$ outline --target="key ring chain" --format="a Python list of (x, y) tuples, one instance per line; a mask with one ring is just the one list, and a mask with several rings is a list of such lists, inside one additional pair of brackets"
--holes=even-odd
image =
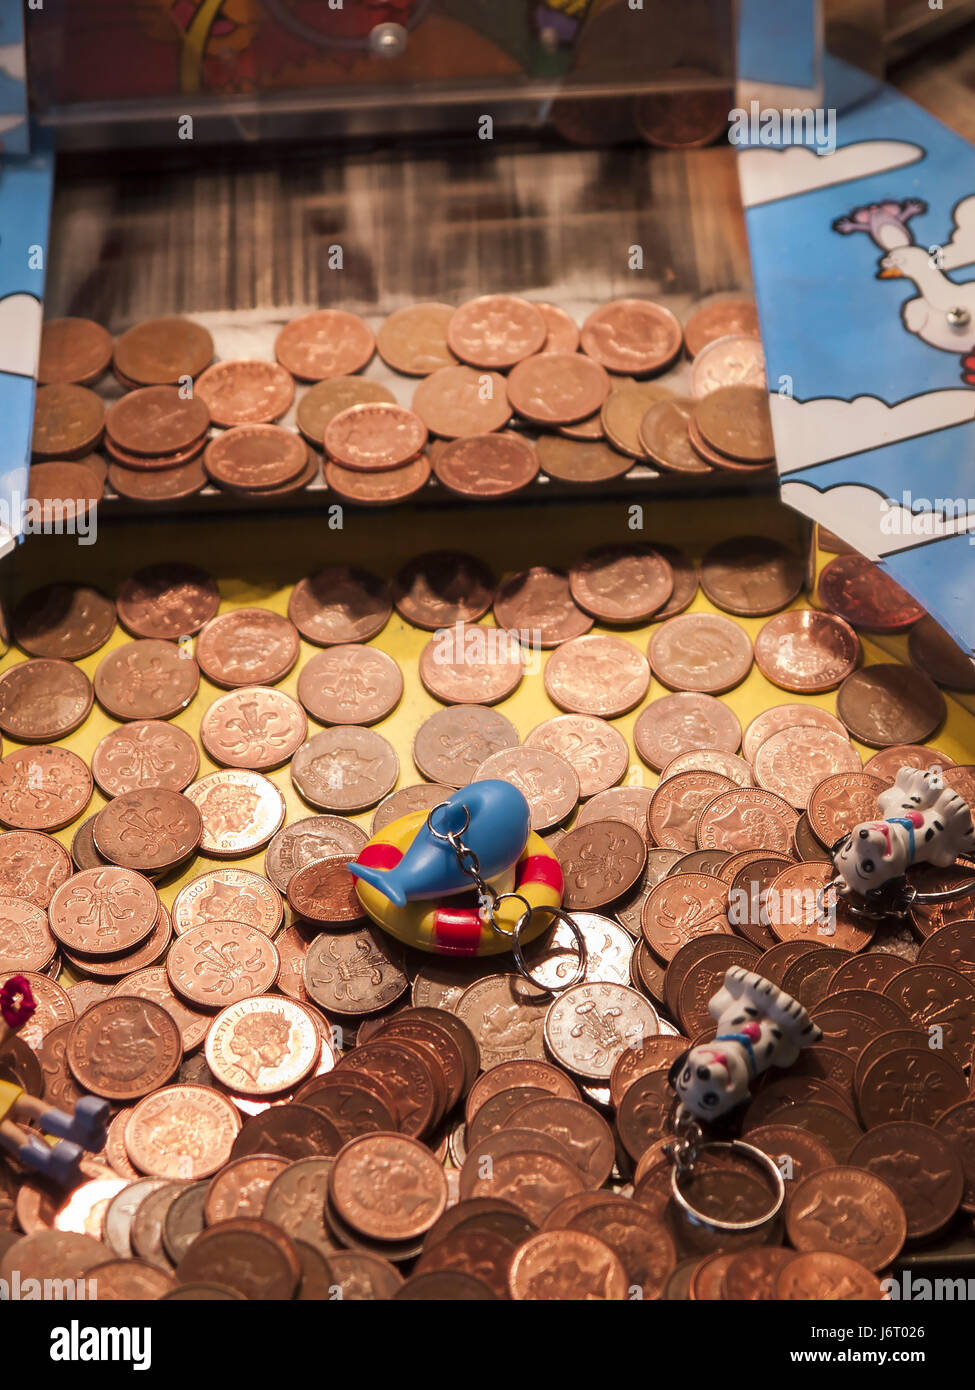
[[(762, 1150), (741, 1140), (705, 1141), (701, 1127), (690, 1111), (680, 1104), (675, 1121), (675, 1140), (663, 1150), (672, 1161), (670, 1185), (672, 1198), (694, 1224), (732, 1233), (741, 1233), (757, 1230), (773, 1221), (781, 1211), (785, 1201), (785, 1183), (781, 1172), (774, 1160)], [(748, 1160), (771, 1179), (773, 1193), (771, 1206), (758, 1217), (742, 1221), (734, 1221), (716, 1217), (697, 1208), (682, 1190), (681, 1183), (692, 1178), (697, 1161), (708, 1151), (719, 1151)]]
[[(515, 891), (499, 892), (481, 876), (479, 857), (462, 839), (470, 822), (469, 812), (464, 808), (464, 821), (457, 830), (439, 831), (434, 823), (434, 817), (447, 803), (440, 803), (428, 812), (426, 820), (427, 828), (433, 836), (453, 848), (459, 868), (471, 881), (479, 894), (481, 918), (489, 923), (494, 931), (510, 940), (515, 964), (518, 971), (531, 985), (548, 993), (562, 992), (582, 982), (585, 978), (588, 955), (584, 934), (570, 914), (561, 908), (549, 906), (541, 907), (531, 905), (523, 895)], [(578, 958), (575, 970), (569, 980), (554, 985), (543, 983), (534, 976), (524, 954), (521, 942), (522, 935), (536, 913), (543, 913), (550, 922), (557, 921), (567, 926), (573, 937)], [(524, 908), (511, 930), (506, 929), (496, 917), (499, 909), (505, 901), (517, 901)]]

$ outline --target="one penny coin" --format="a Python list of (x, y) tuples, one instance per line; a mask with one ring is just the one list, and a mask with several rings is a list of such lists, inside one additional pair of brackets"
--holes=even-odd
[(609, 303), (594, 311), (583, 324), (580, 336), (582, 351), (605, 367), (608, 371), (629, 376), (644, 376), (658, 373), (671, 364), (680, 352), (683, 342), (683, 333), (680, 323), (671, 312), (662, 306), (641, 299), (620, 299)]
[(843, 681), (837, 697), (837, 712), (852, 736), (872, 747), (881, 748), (894, 744), (921, 744), (936, 731), (946, 715), (945, 700), (938, 688), (925, 673), (897, 663), (878, 663), (854, 672)]
[(18, 645), (31, 656), (57, 659), (76, 660), (92, 654), (106, 642), (113, 632), (116, 614), (113, 601), (99, 590), (85, 585), (69, 583), (55, 583), (30, 591), (15, 607), (12, 620), (13, 636)]
[(446, 337), (448, 347), (457, 357), (475, 367), (505, 369), (542, 350), (547, 336), (546, 322), (537, 307), (514, 295), (492, 294), (470, 300), (455, 310), (447, 324)]
[(659, 680), (672, 689), (715, 694), (730, 690), (744, 679), (751, 667), (753, 655), (752, 643), (744, 629), (729, 619), (711, 614), (684, 614), (666, 621), (653, 633), (648, 650), (651, 668)]
[(376, 335), (378, 352), (385, 362), (396, 371), (410, 376), (426, 376), (439, 369), (454, 364), (457, 359), (447, 344), (446, 327), (454, 311), (453, 306), (435, 302), (421, 302), (396, 311), (385, 318)]
[(97, 813), (92, 831), (96, 849), (108, 861), (142, 873), (159, 873), (176, 865), (193, 853), (200, 843), (202, 823), (197, 807), (180, 792), (152, 787), (125, 792), (116, 797)]
[(377, 649), (355, 644), (335, 645), (311, 658), (302, 668), (298, 679), (297, 694), (305, 710), (320, 723), (370, 725), (386, 717), (398, 704), (403, 692), (403, 676), (394, 658)]
[(741, 725), (729, 707), (711, 695), (683, 692), (656, 699), (640, 713), (634, 726), (634, 744), (639, 757), (658, 772), (680, 755), (698, 749), (714, 749), (730, 754), (736, 753), (742, 740)]
[(649, 666), (642, 654), (628, 642), (616, 637), (588, 635), (563, 643), (550, 657), (544, 669), (544, 683), (547, 694), (561, 708), (569, 712), (614, 718), (626, 713), (642, 701), (649, 687)]
[(263, 492), (288, 484), (302, 473), (307, 463), (307, 446), (297, 434), (272, 424), (236, 425), (212, 440), (204, 452), (204, 466), (211, 480), (221, 486)]
[(337, 725), (315, 735), (296, 752), (291, 764), (291, 777), (297, 791), (309, 803), (319, 809), (349, 812), (364, 810), (376, 804), (394, 787), (399, 775), (399, 760), (390, 742), (371, 730), (355, 726)]
[(591, 552), (570, 570), (570, 591), (576, 603), (595, 618), (608, 623), (642, 623), (666, 604), (673, 591), (674, 579), (670, 566), (661, 554), (648, 546), (612, 546)]
[(707, 552), (701, 564), (701, 585), (707, 597), (717, 606), (728, 612), (742, 616), (766, 615), (787, 606), (803, 588), (803, 569), (798, 557), (782, 543), (762, 537), (745, 536), (722, 541)]
[(66, 1056), (72, 1075), (85, 1090), (112, 1100), (123, 1101), (144, 1096), (170, 1081), (182, 1058), (182, 1044), (178, 1028), (164, 1008), (148, 1000), (131, 996), (117, 996), (95, 1003), (74, 1023), (66, 1048)]
[(113, 347), (111, 335), (100, 325), (86, 318), (69, 317), (47, 320), (42, 326), (37, 378), (38, 384), (64, 383), (88, 385), (97, 380), (108, 368), (112, 359)]
[(393, 587), (393, 600), (398, 611), (408, 622), (430, 631), (436, 631), (454, 624), (475, 622), (485, 614), (493, 601), (495, 585), (493, 577), (485, 564), (473, 555), (460, 552), (438, 551), (418, 556), (398, 570)]
[(512, 408), (508, 400), (505, 379), (496, 372), (479, 371), (469, 366), (458, 365), (439, 368), (417, 385), (411, 407), (433, 434), (449, 439), (499, 430), (511, 419)]
[(590, 631), (594, 620), (578, 606), (571, 594), (568, 576), (564, 572), (540, 566), (509, 576), (498, 587), (494, 600), (494, 615), (499, 627), (528, 635), (537, 647), (550, 648)]
[(219, 590), (213, 578), (202, 568), (177, 562), (162, 562), (142, 568), (124, 580), (118, 591), (118, 610), (120, 621), (135, 637), (175, 640), (194, 634), (218, 612), (220, 599)]
[(340, 310), (324, 309), (305, 315), (293, 320), (280, 331), (275, 342), (275, 355), (279, 363), (294, 376), (302, 380), (319, 381), (325, 378), (354, 374), (367, 365), (375, 350), (375, 339), (367, 324), (357, 315)]
[(28, 743), (53, 741), (70, 733), (84, 722), (92, 706), (93, 690), (87, 676), (68, 660), (37, 658), (13, 665), (0, 675), (0, 729), (11, 738)]
[(214, 352), (213, 339), (206, 329), (187, 318), (172, 316), (143, 321), (120, 336), (115, 345), (114, 364), (119, 373), (133, 383), (145, 386), (177, 383), (183, 376), (197, 377), (212, 359)]
[(57, 745), (39, 748), (19, 749), (0, 760), (0, 822), (9, 829), (50, 831), (61, 828), (77, 818), (89, 803), (94, 784), (87, 764), (76, 754)]
[(532, 828), (538, 832), (550, 829), (566, 820), (578, 803), (580, 788), (579, 775), (568, 761), (551, 750), (527, 746), (511, 746), (495, 751), (479, 765), (470, 780), (500, 779), (508, 782), (522, 792), (529, 804)]
[(218, 362), (204, 371), (195, 384), (194, 392), (207, 406), (213, 424), (224, 427), (269, 423), (279, 419), (289, 408), (294, 398), (294, 380), (279, 364), (257, 360)]
[(381, 632), (393, 610), (387, 582), (364, 570), (342, 566), (329, 566), (298, 582), (289, 599), (288, 616), (303, 638), (314, 644), (324, 646), (366, 641)]
[(533, 423), (549, 426), (572, 423), (592, 415), (601, 408), (610, 391), (610, 379), (604, 368), (590, 358), (575, 352), (569, 353), (547, 351), (522, 360), (511, 370), (507, 385), (509, 399), (516, 412)]
[(449, 442), (433, 455), (433, 469), (440, 482), (452, 492), (470, 498), (496, 498), (508, 496), (527, 486), (539, 472), (539, 460), (531, 443), (512, 431), (467, 436)]
[(819, 693), (836, 688), (855, 668), (860, 656), (860, 642), (852, 628), (843, 620), (833, 615), (808, 609), (782, 613), (766, 622), (755, 639), (755, 661), (763, 675), (782, 689), (798, 693)]

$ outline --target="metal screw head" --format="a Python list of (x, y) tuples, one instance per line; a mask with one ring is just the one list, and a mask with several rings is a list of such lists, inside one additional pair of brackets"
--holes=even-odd
[(950, 327), (967, 327), (971, 320), (971, 314), (966, 308), (956, 307), (947, 311), (946, 318)]
[(386, 22), (376, 25), (369, 33), (369, 48), (374, 55), (385, 58), (399, 57), (405, 52), (408, 39), (408, 31), (403, 25), (392, 22)]

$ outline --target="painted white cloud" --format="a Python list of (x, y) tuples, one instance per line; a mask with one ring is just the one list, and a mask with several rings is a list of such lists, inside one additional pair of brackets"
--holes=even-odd
[(820, 463), (969, 421), (975, 418), (975, 394), (964, 388), (950, 388), (942, 391), (928, 393), (891, 405), (873, 396), (861, 396), (849, 401), (833, 398), (818, 398), (803, 402), (788, 396), (772, 394), (770, 404), (780, 473), (785, 474)]
[(0, 300), (0, 372), (30, 377), (36, 373), (42, 317), (42, 306), (34, 296), (24, 293), (14, 293)]
[(781, 489), (782, 499), (790, 506), (833, 531), (873, 561), (932, 539), (975, 531), (975, 511), (965, 510), (973, 499), (957, 499), (958, 510), (949, 507), (945, 513), (933, 510), (934, 505), (944, 499), (916, 497), (915, 504), (928, 503), (922, 510), (914, 512), (886, 498), (874, 489), (858, 484), (845, 484), (821, 492), (807, 482), (785, 481)]
[(831, 154), (819, 154), (812, 148), (796, 145), (784, 149), (754, 148), (741, 149), (738, 157), (739, 177), (745, 207), (761, 204), (847, 182), (914, 163), (924, 155), (924, 149), (910, 142), (875, 140), (840, 147)]
[(0, 71), (12, 78), (23, 81), (26, 77), (25, 56), (24, 44), (16, 43), (0, 44)]

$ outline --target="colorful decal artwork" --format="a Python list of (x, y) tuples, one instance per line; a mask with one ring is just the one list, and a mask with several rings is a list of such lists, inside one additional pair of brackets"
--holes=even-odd
[(782, 498), (876, 560), (969, 649), (975, 647), (975, 325), (975, 151), (969, 143), (899, 93), (879, 83), (848, 104), (834, 94), (853, 88), (863, 76), (827, 58), (825, 104), (835, 103), (834, 149), (821, 151), (812, 144), (742, 149), (739, 169), (766, 353)]

